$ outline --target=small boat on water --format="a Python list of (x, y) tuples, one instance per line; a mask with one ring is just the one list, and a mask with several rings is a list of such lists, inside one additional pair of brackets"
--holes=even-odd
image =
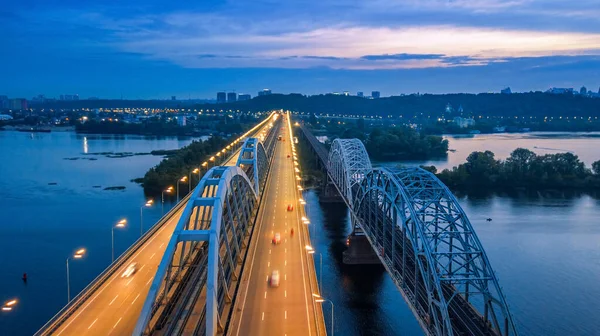
[(33, 126), (33, 127), (18, 128), (17, 131), (22, 132), (39, 132), (50, 133), (51, 131), (52, 130), (48, 127)]

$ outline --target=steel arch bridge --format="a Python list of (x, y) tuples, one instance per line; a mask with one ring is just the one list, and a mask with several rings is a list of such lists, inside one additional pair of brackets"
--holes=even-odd
[[(236, 166), (226, 167), (214, 167), (208, 171), (193, 192), (178, 222), (154, 277), (134, 331), (133, 335), (149, 335), (160, 329), (170, 335), (193, 333), (198, 334), (214, 335), (224, 330), (228, 322), (246, 248), (270, 165), (270, 159), (266, 153), (273, 153), (255, 138), (248, 138), (243, 145)], [(186, 324), (195, 326), (193, 331), (185, 330)]]
[(329, 155), (329, 159), (327, 165), (328, 174), (332, 180), (339, 189), (343, 196), (351, 203), (353, 198), (353, 191), (364, 177), (364, 174), (370, 171), (372, 167), (368, 154), (362, 142), (357, 139), (335, 139), (332, 144)]
[(400, 169), (372, 168), (364, 146), (357, 139), (347, 140), (336, 139), (332, 144), (328, 165), (328, 174), (349, 207), (353, 224), (362, 230), (426, 333), (432, 335), (518, 335), (505, 298), (483, 248), (470, 222), (454, 196), (443, 183), (432, 174), (420, 168), (406, 168)]

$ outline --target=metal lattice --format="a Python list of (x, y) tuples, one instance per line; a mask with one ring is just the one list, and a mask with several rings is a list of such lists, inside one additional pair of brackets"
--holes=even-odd
[(248, 138), (242, 145), (236, 165), (244, 170), (254, 187), (255, 192), (258, 194), (260, 189), (266, 181), (269, 162), (265, 148), (262, 143), (256, 138)]
[(489, 261), (466, 215), (451, 192), (432, 174), (420, 168), (401, 169), (375, 169), (366, 175), (356, 190), (352, 204), (353, 221), (361, 227), (425, 331), (432, 335), (517, 335), (516, 330), (505, 299)]
[(364, 177), (372, 168), (370, 160), (366, 150), (362, 142), (357, 139), (335, 139), (332, 144), (329, 155), (328, 166), (328, 174), (347, 200), (351, 203), (353, 198), (353, 190), (361, 181)]

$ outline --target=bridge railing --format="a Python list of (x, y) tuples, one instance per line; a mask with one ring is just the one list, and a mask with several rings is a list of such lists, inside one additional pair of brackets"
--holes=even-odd
[[(188, 193), (185, 197), (170, 210), (123, 253), (93, 280), (77, 295), (34, 334), (36, 336), (50, 335), (58, 328), (94, 294), (106, 281), (112, 277), (119, 268), (123, 266), (128, 259), (142, 246), (187, 203), (192, 193)], [(258, 128), (266, 123), (273, 116), (273, 112), (271, 115), (256, 126), (253, 130)], [(231, 153), (230, 159), (239, 153), (239, 149)]]

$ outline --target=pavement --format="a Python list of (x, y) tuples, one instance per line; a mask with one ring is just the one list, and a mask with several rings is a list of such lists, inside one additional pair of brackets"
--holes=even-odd
[[(240, 290), (236, 299), (235, 312), (228, 334), (233, 336), (268, 335), (325, 335), (322, 312), (313, 302), (311, 282), (315, 285), (314, 265), (304, 246), (309, 244), (306, 228), (302, 222), (294, 166), (289, 134), (288, 123), (284, 122), (284, 129), (278, 130), (285, 141), (281, 141), (277, 144), (265, 193), (258, 223), (253, 234), (253, 242), (248, 253)], [(269, 278), (275, 270), (279, 271), (280, 282), (278, 287), (269, 286)], [(271, 241), (276, 233), (280, 233), (281, 239), (280, 244), (275, 244)], [(287, 205), (293, 205), (293, 210), (288, 212)], [(293, 227), (294, 235), (290, 234)]]
[[(71, 316), (67, 319), (53, 335), (131, 335), (134, 329), (153, 278), (177, 223), (185, 207), (183, 206), (118, 270), (100, 289)], [(138, 265), (137, 273), (128, 278), (120, 277), (127, 266), (135, 261)], [(235, 165), (237, 158), (236, 154), (224, 165)], [(259, 129), (257, 134), (263, 130)]]

